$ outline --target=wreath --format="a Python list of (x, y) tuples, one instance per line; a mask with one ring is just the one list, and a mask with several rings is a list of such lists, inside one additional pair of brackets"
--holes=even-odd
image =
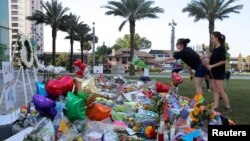
[(23, 35), (21, 42), (20, 57), (20, 59), (22, 63), (25, 67), (30, 68), (33, 66), (34, 59), (33, 55), (33, 51), (31, 43), (29, 39), (30, 38), (28, 38), (24, 36)]

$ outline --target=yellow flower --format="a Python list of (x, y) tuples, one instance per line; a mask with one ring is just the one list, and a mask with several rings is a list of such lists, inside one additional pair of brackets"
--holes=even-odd
[(198, 115), (200, 113), (200, 109), (198, 107), (194, 107), (193, 113), (194, 115)]

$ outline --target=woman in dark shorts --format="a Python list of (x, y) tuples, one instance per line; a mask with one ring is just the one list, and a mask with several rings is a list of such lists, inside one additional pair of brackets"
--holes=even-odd
[(194, 100), (198, 100), (197, 98), (201, 95), (203, 94), (202, 89), (202, 82), (205, 76), (208, 72), (207, 68), (203, 65), (200, 57), (194, 50), (188, 47), (187, 46), (187, 45), (190, 41), (190, 39), (185, 39), (181, 38), (177, 40), (177, 42), (176, 46), (179, 51), (180, 52), (175, 52), (172, 57), (165, 58), (160, 60), (156, 60), (156, 63), (172, 61), (173, 60), (178, 60), (180, 59), (185, 63), (191, 68), (194, 70), (195, 70), (195, 84), (196, 94), (194, 98)]
[(227, 112), (231, 112), (228, 95), (225, 93), (224, 88), (225, 69), (226, 57), (226, 50), (224, 45), (225, 43), (225, 36), (223, 35), (219, 32), (213, 32), (211, 36), (211, 41), (214, 47), (214, 48), (211, 55), (209, 65), (207, 65), (207, 67), (210, 71), (210, 76), (213, 94), (214, 96), (214, 102), (215, 110), (219, 111), (218, 110), (220, 96), (223, 100), (225, 105), (225, 109)]

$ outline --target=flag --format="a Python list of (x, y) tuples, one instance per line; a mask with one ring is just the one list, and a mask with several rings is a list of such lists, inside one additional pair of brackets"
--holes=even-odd
[(145, 62), (140, 59), (137, 55), (134, 55), (132, 60), (131, 63), (132, 64), (138, 67), (143, 68), (148, 68), (148, 67), (145, 63)]
[(188, 115), (189, 117), (189, 112), (187, 110), (183, 109), (180, 113), (180, 116), (175, 123), (176, 126), (184, 126), (188, 123), (186, 122)]

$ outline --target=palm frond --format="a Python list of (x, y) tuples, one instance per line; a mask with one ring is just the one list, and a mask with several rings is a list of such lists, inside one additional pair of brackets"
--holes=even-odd
[(127, 20), (124, 20), (119, 27), (119, 31), (121, 31), (124, 25), (126, 24)]

